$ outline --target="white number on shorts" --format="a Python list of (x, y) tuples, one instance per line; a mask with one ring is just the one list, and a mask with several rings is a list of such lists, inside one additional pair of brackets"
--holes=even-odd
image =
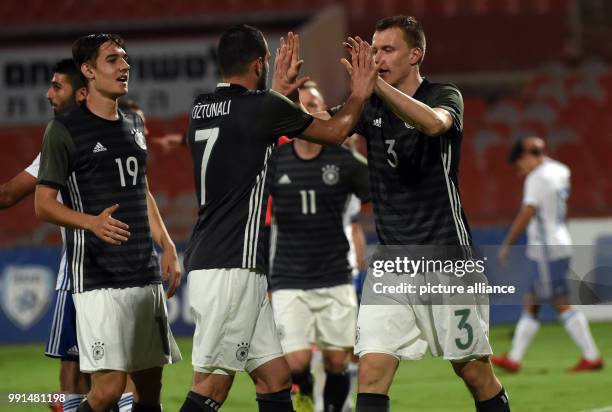
[(456, 338), (455, 341), (456, 346), (460, 349), (464, 350), (470, 347), (473, 341), (473, 329), (471, 325), (467, 321), (471, 313), (470, 309), (466, 308), (466, 309), (457, 310), (454, 312), (455, 316), (460, 316), (461, 318), (458, 325), (458, 329), (461, 330), (465, 329), (467, 333), (467, 339), (465, 343), (460, 340), (462, 339)]

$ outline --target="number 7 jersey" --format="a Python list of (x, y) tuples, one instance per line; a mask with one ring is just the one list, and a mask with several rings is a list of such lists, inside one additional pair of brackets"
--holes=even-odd
[(187, 138), (191, 150), (195, 186), (199, 207), (198, 220), (189, 242), (185, 257), (185, 267), (187, 271), (203, 269), (244, 268), (266, 272), (264, 253), (264, 242), (260, 241), (263, 231), (267, 194), (266, 180), (267, 162), (273, 152), (276, 139), (282, 135), (292, 137), (300, 135), (310, 124), (313, 118), (283, 96), (273, 91), (252, 91), (236, 84), (220, 83), (213, 93), (200, 95), (195, 101), (190, 114), (190, 124)]

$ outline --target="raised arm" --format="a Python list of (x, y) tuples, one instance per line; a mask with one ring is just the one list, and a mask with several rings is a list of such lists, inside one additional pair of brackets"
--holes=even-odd
[(431, 107), (407, 95), (389, 84), (379, 77), (376, 82), (375, 92), (396, 115), (405, 122), (411, 125), (424, 134), (430, 137), (436, 137), (445, 133), (453, 126), (453, 117), (446, 109), (438, 107)]
[(351, 63), (346, 59), (341, 60), (351, 77), (351, 94), (339, 112), (327, 120), (316, 117), (308, 128), (302, 133), (301, 138), (317, 143), (326, 144), (340, 144), (351, 134), (361, 115), (366, 101), (372, 93), (379, 69), (374, 63), (370, 45), (366, 42), (363, 42), (351, 50)]

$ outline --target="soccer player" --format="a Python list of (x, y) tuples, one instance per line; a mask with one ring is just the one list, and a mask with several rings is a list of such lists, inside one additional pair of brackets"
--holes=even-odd
[(499, 252), (499, 259), (505, 262), (510, 248), (526, 228), (528, 241), (527, 255), (531, 263), (530, 288), (525, 300), (523, 313), (516, 327), (510, 352), (506, 355), (492, 358), (492, 363), (510, 372), (518, 372), (525, 352), (540, 327), (537, 317), (541, 302), (551, 302), (567, 332), (582, 352), (582, 360), (569, 370), (575, 372), (602, 369), (603, 363), (590, 331), (587, 319), (583, 313), (572, 308), (569, 302), (569, 290), (567, 282), (567, 275), (572, 252), (572, 242), (566, 223), (567, 200), (570, 192), (570, 169), (565, 165), (546, 156), (544, 141), (540, 137), (531, 136), (517, 140), (510, 151), (509, 160), (514, 166), (520, 176), (525, 177), (523, 203)]
[[(269, 188), (273, 203), (273, 216), (271, 234), (271, 255), (270, 282), (274, 315), (282, 347), (291, 371), (293, 381), (301, 389), (294, 398), (295, 409), (299, 412), (311, 412), (313, 408), (313, 384), (311, 372), (311, 348), (313, 335), (318, 348), (322, 351), (326, 376), (323, 393), (324, 411), (341, 411), (349, 392), (350, 380), (347, 372), (348, 354), (354, 343), (357, 308), (355, 289), (352, 283), (352, 268), (348, 260), (350, 246), (344, 230), (348, 215), (348, 206), (353, 195), (357, 195), (363, 203), (369, 201), (367, 165), (364, 159), (342, 146), (324, 146), (296, 138), (290, 143), (280, 147), (272, 156), (268, 172)], [(307, 83), (299, 92), (301, 103), (312, 113), (325, 111), (324, 100), (315, 85)]]
[[(64, 412), (74, 411), (89, 389), (89, 376), (80, 372), (78, 361), (78, 348), (76, 332), (76, 316), (70, 288), (70, 278), (66, 275), (65, 260), (65, 255), (63, 250), (56, 286), (56, 294), (54, 315), (45, 352), (47, 356), (60, 359), (60, 391), (66, 395), (65, 399), (61, 406)], [(56, 63), (52, 69), (52, 75), (51, 84), (46, 95), (55, 115), (73, 108), (83, 102), (86, 98), (87, 90), (81, 76), (72, 59), (62, 59)], [(11, 207), (35, 191), (40, 159), (40, 153), (34, 160), (31, 165), (4, 184), (0, 186), (0, 209)]]
[[(267, 162), (279, 136), (300, 137), (320, 142), (341, 143), (354, 126), (365, 101), (371, 93), (377, 72), (367, 43), (352, 52), (352, 92), (343, 109), (331, 120), (315, 119), (277, 92), (265, 90), (270, 55), (265, 39), (260, 31), (247, 25), (239, 25), (226, 30), (220, 37), (217, 54), (223, 80), (212, 93), (197, 96), (191, 111), (188, 141), (191, 149), (199, 210), (199, 216), (186, 252), (185, 265), (188, 272), (188, 296), (196, 327), (194, 334), (192, 361), (194, 369), (193, 384), (182, 407), (183, 412), (217, 410), (227, 397), (235, 372), (246, 369), (255, 384), (259, 408), (261, 412), (292, 411), (290, 395), (290, 372), (277, 336), (272, 311), (267, 296), (267, 284), (262, 237), (265, 211)], [(282, 40), (276, 56), (273, 89), (296, 99), (297, 90), (307, 79), (296, 79), (302, 62), (299, 58), (299, 38), (290, 33), (286, 42)], [(351, 64), (346, 60), (342, 60), (346, 68)]]
[[(173, 295), (180, 282), (180, 271), (175, 247), (168, 234), (146, 181), (146, 165), (147, 153), (142, 119), (134, 113), (124, 113), (117, 110), (117, 99), (128, 92), (129, 67), (122, 37), (110, 34), (95, 34), (79, 38), (73, 45), (73, 59), (87, 83), (88, 96), (85, 104), (58, 116), (48, 125), (44, 138), (35, 198), (36, 213), (39, 218), (66, 227), (66, 270), (71, 277), (74, 303), (76, 308), (78, 341), (81, 371), (91, 374), (92, 387), (78, 411), (107, 411), (116, 405), (125, 387), (128, 373), (134, 384), (134, 398), (133, 411), (160, 411), (161, 378), (163, 365), (181, 359), (168, 324), (166, 305), (158, 260), (153, 245), (153, 239), (163, 250), (161, 262), (164, 279), (169, 279), (168, 298)], [(60, 192), (65, 205), (55, 199)]]
[[(459, 91), (454, 85), (433, 83), (420, 75), (420, 67), (426, 51), (425, 34), (419, 22), (414, 17), (394, 16), (379, 20), (372, 41), (375, 62), (381, 66), (375, 89), (355, 129), (356, 133), (367, 139), (369, 173), (377, 232), (382, 245), (421, 245), (454, 247), (458, 249), (469, 248), (472, 244), (469, 226), (461, 205), (458, 177), (459, 155), (463, 132), (463, 101)], [(494, 374), (489, 359), (491, 349), (488, 340), (488, 306), (477, 304), (477, 300), (465, 305), (443, 305), (413, 304), (408, 295), (406, 304), (397, 304), (395, 295), (380, 295), (378, 304), (369, 305), (364, 291), (358, 317), (355, 352), (360, 356), (357, 412), (389, 411), (388, 391), (401, 358), (414, 360), (422, 357), (428, 347), (434, 356), (441, 356), (450, 361), (456, 374), (463, 379), (475, 400), (477, 411), (509, 411), (508, 397)], [(361, 40), (349, 38), (347, 48), (359, 47)]]

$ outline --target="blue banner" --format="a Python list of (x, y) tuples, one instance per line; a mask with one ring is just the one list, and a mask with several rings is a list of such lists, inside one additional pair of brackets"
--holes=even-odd
[[(0, 344), (32, 342), (46, 342), (52, 320), (55, 301), (55, 290), (56, 274), (59, 266), (61, 249), (57, 247), (45, 248), (20, 248), (0, 250), (0, 331)], [(186, 296), (186, 278), (184, 274), (182, 285), (175, 296), (168, 301), (168, 309), (172, 330), (176, 336), (192, 336), (194, 327)], [(516, 322), (520, 316), (521, 305), (491, 305), (490, 318), (492, 324)], [(496, 245), (500, 244), (507, 229), (502, 227), (474, 230), (473, 237), (476, 244)], [(611, 237), (598, 239), (599, 247), (594, 248), (597, 264), (608, 266), (612, 265), (610, 250)], [(526, 270), (527, 261), (525, 256), (515, 256), (505, 270), (508, 276), (517, 278), (529, 276)], [(556, 319), (556, 315), (550, 307), (544, 306), (540, 314), (540, 320), (547, 321)], [(520, 243), (525, 243), (523, 238)], [(180, 258), (182, 262), (182, 252)]]
[[(42, 343), (47, 341), (52, 321), (55, 304), (55, 288), (61, 253), (61, 247), (49, 247), (47, 248), (21, 248), (0, 250), (0, 331), (0, 344), (37, 342)], [(186, 298), (186, 280), (184, 276), (182, 285), (173, 298), (168, 301), (168, 311), (172, 329), (176, 336), (189, 336), (193, 334), (194, 327)]]

